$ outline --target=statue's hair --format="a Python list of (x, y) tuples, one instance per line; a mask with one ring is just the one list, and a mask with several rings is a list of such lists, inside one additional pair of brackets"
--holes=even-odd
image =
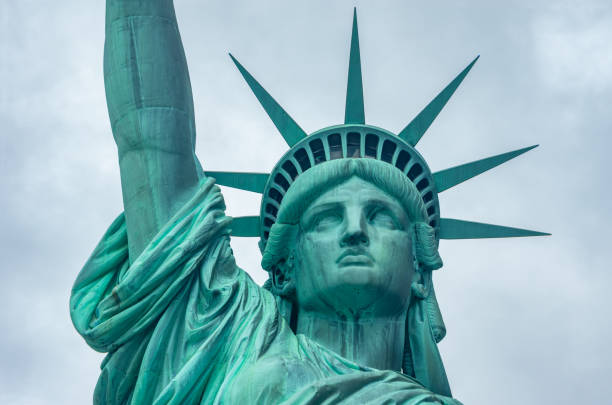
[[(428, 218), (423, 201), (416, 187), (405, 174), (386, 162), (366, 158), (356, 159), (350, 158), (323, 162), (300, 175), (291, 186), (283, 198), (275, 224), (271, 228), (262, 259), (262, 267), (269, 272), (270, 277), (263, 286), (276, 296), (280, 311), (285, 319), (290, 323), (295, 314), (293, 306), (295, 291), (289, 291), (278, 288), (277, 283), (273, 281), (282, 276), (286, 262), (291, 255), (300, 230), (299, 223), (302, 215), (314, 200), (327, 191), (346, 182), (353, 177), (359, 178), (376, 186), (397, 200), (404, 209), (412, 223), (414, 256), (417, 263), (416, 270), (422, 272), (430, 272), (443, 266), (438, 251), (438, 242), (435, 236), (435, 230), (426, 222)], [(430, 280), (427, 290), (426, 305), (429, 320), (435, 340), (439, 342), (444, 336), (446, 331)]]

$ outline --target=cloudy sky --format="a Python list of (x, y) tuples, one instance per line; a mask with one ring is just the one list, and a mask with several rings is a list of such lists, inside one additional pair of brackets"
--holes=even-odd
[[(482, 57), (418, 146), (434, 171), (468, 161), (538, 143), (540, 147), (488, 173), (441, 194), (442, 215), (552, 232), (552, 237), (477, 241), (442, 241), (440, 250), (446, 265), (435, 276), (437, 294), (449, 333), (440, 346), (455, 396), (466, 404), (603, 403), (612, 396), (612, 351), (610, 233), (612, 227), (610, 173), (612, 114), (612, 5), (609, 1), (397, 1), (175, 0), (176, 7), (191, 74), (198, 132), (197, 152), (206, 169), (269, 171), (287, 147), (226, 55), (230, 50), (292, 115), (308, 133), (343, 120), (352, 6), (358, 6), (367, 123), (397, 132), (478, 53)], [(90, 404), (102, 356), (89, 349), (71, 325), (67, 308), (71, 285), (80, 268), (112, 219), (122, 210), (118, 163), (105, 105), (102, 71), (104, 1), (75, 1), (1, 0), (0, 11), (0, 276), (0, 404)], [(233, 245), (239, 264), (261, 283), (264, 279), (255, 239), (235, 239)], [(252, 193), (224, 190), (230, 215), (257, 214), (259, 197)]]

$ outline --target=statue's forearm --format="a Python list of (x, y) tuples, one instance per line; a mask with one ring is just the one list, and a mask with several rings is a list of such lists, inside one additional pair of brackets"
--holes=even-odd
[(194, 152), (195, 134), (192, 94), (186, 62), (171, 0), (107, 0), (104, 72), (108, 110), (114, 137), (118, 147), (123, 196), (127, 225), (130, 256), (133, 261), (151, 239), (197, 185), (198, 179)]

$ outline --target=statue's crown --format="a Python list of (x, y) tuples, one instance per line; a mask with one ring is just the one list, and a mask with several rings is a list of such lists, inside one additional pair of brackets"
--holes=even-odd
[(415, 148), (421, 138), (479, 58), (477, 57), (462, 71), (401, 131), (396, 135), (386, 130), (365, 124), (365, 119), (357, 20), (355, 11), (353, 21), (344, 124), (325, 128), (308, 135), (234, 57), (230, 56), (251, 89), (287, 143), (290, 148), (277, 163), (271, 173), (248, 173), (207, 171), (207, 175), (216, 178), (218, 184), (263, 194), (260, 216), (240, 217), (233, 219), (232, 236), (261, 237), (260, 246), (263, 250), (285, 194), (297, 177), (317, 164), (336, 159), (347, 158), (370, 158), (386, 162), (404, 173), (409, 180), (414, 183), (421, 196), (427, 212), (429, 225), (435, 228), (437, 239), (492, 238), (549, 235), (545, 233), (522, 229), (440, 217), (438, 194), (460, 183), (480, 174), (536, 147), (536, 145), (493, 156), (433, 173), (422, 156)]

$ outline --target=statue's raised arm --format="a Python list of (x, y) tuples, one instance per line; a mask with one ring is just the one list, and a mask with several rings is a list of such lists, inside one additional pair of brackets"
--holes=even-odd
[(118, 149), (124, 206), (127, 225), (130, 259), (134, 260), (157, 232), (194, 191), (198, 183), (198, 163), (194, 153), (195, 133), (193, 102), (187, 65), (181, 41), (172, 0), (106, 0), (106, 37), (104, 55), (104, 76), (108, 109), (113, 133)]

